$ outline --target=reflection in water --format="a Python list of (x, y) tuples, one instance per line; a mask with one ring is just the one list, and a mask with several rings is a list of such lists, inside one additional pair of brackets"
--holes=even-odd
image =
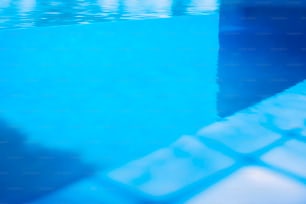
[(16, 3), (10, 5), (10, 0), (0, 0), (0, 15), (2, 18), (0, 21), (0, 28), (21, 28), (37, 26), (48, 26), (74, 24), (86, 24), (96, 22), (100, 22), (117, 20), (132, 19), (165, 18), (173, 16), (188, 15), (201, 15), (210, 13), (216, 11), (218, 8), (217, 0), (71, 0), (67, 1), (59, 0), (16, 0)]
[(20, 0), (19, 7), (19, 11), (21, 14), (33, 11), (33, 8), (34, 10), (36, 4), (36, 0)]
[(155, 17), (160, 18), (169, 17), (171, 14), (171, 0), (145, 0), (147, 1), (139, 0), (125, 0), (124, 3), (125, 13), (123, 18), (132, 19), (140, 19), (148, 17)]
[(21, 21), (20, 25), (24, 27), (33, 27), (35, 22), (35, 15), (33, 11), (35, 10), (36, 4), (36, 0), (21, 0), (18, 5), (19, 16), (18, 16), (20, 21)]
[(107, 16), (111, 16), (119, 12), (118, 9), (119, 11), (119, 0), (98, 0), (98, 4), (101, 8), (102, 12), (101, 10), (102, 14), (100, 15)]
[(190, 5), (190, 0), (182, 0), (180, 1), (173, 1), (172, 8), (172, 12), (173, 16), (177, 16), (186, 15), (187, 13), (187, 6)]
[(209, 12), (213, 12), (217, 10), (219, 6), (217, 0), (192, 0), (191, 5), (193, 5), (187, 8), (188, 12), (188, 13), (197, 14)]
[(0, 3), (0, 10), (1, 8), (5, 8), (9, 6), (10, 6), (10, 1), (12, 0), (1, 0)]

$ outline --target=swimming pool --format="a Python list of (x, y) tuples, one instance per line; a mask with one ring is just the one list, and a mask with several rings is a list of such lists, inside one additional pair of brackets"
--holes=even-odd
[[(215, 1), (127, 1), (11, 1), (7, 0), (0, 3), (0, 34), (1, 100), (0, 104), (2, 124), (2, 163), (4, 168), (2, 172), (1, 183), (8, 182), (10, 186), (2, 185), (1, 201), (16, 203), (32, 200), (99, 172), (109, 170), (145, 155), (155, 150), (166, 146), (186, 134), (193, 135), (202, 127), (247, 108), (306, 79), (305, 60), (306, 48), (304, 7), (283, 5), (254, 5), (238, 3), (232, 4), (220, 4)], [(7, 176), (6, 172), (12, 172), (12, 176)]]
[(28, 0), (3, 0), (0, 4), (0, 13), (1, 15), (0, 28), (4, 29), (9, 28), (22, 28), (46, 26), (66, 25), (73, 24), (86, 24), (98, 22), (103, 22), (123, 20), (136, 20), (158, 18), (167, 18), (175, 16), (190, 15), (206, 15), (218, 10), (218, 1), (214, 0), (185, 0), (181, 1), (161, 0), (156, 1), (150, 0), (145, 1), (137, 0), (76, 0), (70, 1), (50, 0), (46, 1)]

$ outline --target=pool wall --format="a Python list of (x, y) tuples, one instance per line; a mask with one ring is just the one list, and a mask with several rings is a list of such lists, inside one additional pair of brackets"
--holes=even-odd
[(216, 96), (218, 89), (216, 81), (218, 46), (219, 15), (191, 16), (151, 20), (99, 23), (88, 25), (78, 25), (23, 29), (9, 29), (0, 31), (1, 54), (0, 58), (1, 76), (1, 98), (0, 103), (1, 117), (21, 130), (27, 137), (29, 143), (35, 143), (54, 148), (66, 149), (80, 153), (86, 160), (103, 165), (122, 163), (143, 155), (170, 143), (183, 134), (194, 134), (198, 128), (215, 121), (217, 117)]

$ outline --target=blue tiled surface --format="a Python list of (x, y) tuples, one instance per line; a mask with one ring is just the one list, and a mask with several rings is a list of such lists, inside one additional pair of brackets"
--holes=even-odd
[[(262, 157), (267, 164), (276, 166), (300, 177), (305, 177), (305, 169), (306, 162), (305, 157), (306, 145), (305, 141), (290, 140), (285, 134), (281, 136), (278, 132), (274, 133), (275, 136), (271, 142), (269, 137), (274, 131), (272, 123), (264, 126), (259, 126), (261, 120), (270, 109), (265, 109), (265, 104), (274, 103), (284, 104), (286, 107), (286, 101), (279, 100), (287, 96), (287, 92), (293, 92), (290, 90), (266, 100), (251, 108), (254, 112), (249, 113), (249, 110), (244, 110), (217, 123), (218, 125), (223, 124), (221, 128), (211, 128), (206, 133), (206, 129), (201, 130), (198, 137), (183, 137), (177, 142), (188, 148), (182, 153), (190, 162), (198, 158), (192, 154), (197, 151), (203, 157), (208, 157), (202, 162), (207, 165), (202, 166), (198, 163), (194, 162), (193, 164), (200, 168), (201, 175), (205, 175), (206, 172), (212, 170), (216, 173), (221, 168), (212, 168), (209, 166), (217, 163), (223, 167), (228, 167), (228, 160), (219, 158), (201, 148), (201, 143), (204, 147), (205, 141), (201, 142), (201, 137), (211, 134), (213, 134), (210, 139), (224, 142), (228, 145), (235, 151), (240, 152), (241, 148), (245, 148), (242, 153), (250, 152), (255, 146), (257, 150), (262, 149), (265, 153)], [(232, 176), (216, 183), (216, 193), (207, 189), (207, 198), (191, 198), (198, 201), (190, 203), (236, 203), (271, 203), (306, 203), (306, 198), (304, 192), (306, 189), (301, 180), (291, 178), (286, 175), (281, 175), (277, 172), (263, 170), (247, 166), (261, 163), (258, 155), (251, 156), (254, 160), (244, 160), (243, 154), (232, 157), (237, 162), (241, 162), (242, 167), (248, 170), (240, 170)], [(186, 182), (193, 178), (198, 178), (192, 182), (200, 181), (201, 177), (196, 177), (198, 171), (190, 170), (192, 163), (180, 163), (177, 167), (169, 168), (175, 163), (179, 156), (169, 158), (167, 152), (160, 152), (157, 161), (148, 159), (139, 160), (129, 165), (118, 170), (113, 171), (110, 175), (111, 178), (128, 185), (136, 186), (140, 191), (144, 191), (148, 194), (153, 193), (144, 189), (142, 185), (133, 184), (132, 180), (138, 177), (146, 171), (150, 172), (143, 183), (149, 182), (152, 188), (158, 190), (159, 194), (164, 193), (168, 193), (167, 186), (169, 180), (173, 186), (177, 182), (186, 186), (190, 183), (179, 182), (182, 178)], [(291, 106), (289, 110), (294, 111), (299, 110), (299, 120), (306, 121), (305, 106), (300, 106)], [(298, 93), (290, 94), (290, 99), (291, 103), (298, 103), (304, 95)], [(160, 164), (156, 171), (161, 171), (162, 180), (158, 174), (151, 173), (150, 170), (155, 163)], [(216, 143), (209, 147), (222, 152), (222, 148)], [(281, 143), (280, 144), (269, 145), (277, 140)], [(301, 87), (305, 85), (306, 81), (296, 86)], [(281, 197), (276, 196), (278, 193), (286, 193)], [(282, 117), (276, 114), (272, 116), (278, 119)], [(248, 117), (258, 119), (249, 122)], [(231, 124), (233, 121), (240, 121), (240, 123)], [(231, 192), (240, 192), (233, 196)], [(290, 120), (296, 117), (289, 115)], [(136, 165), (139, 161), (142, 167)], [(265, 138), (267, 142), (260, 142)], [(268, 132), (270, 124), (272, 129)], [(292, 189), (286, 194), (287, 189)], [(180, 172), (186, 172), (186, 174), (180, 174)], [(191, 155), (191, 158), (185, 156), (187, 155)], [(304, 124), (298, 127), (303, 128)], [(229, 131), (234, 134), (227, 134)], [(245, 190), (243, 186), (248, 187)], [(132, 171), (128, 171), (129, 167)], [(202, 193), (198, 196), (202, 197)], [(281, 144), (288, 139), (284, 144)]]
[(244, 111), (246, 112), (236, 114), (227, 118), (222, 121), (213, 124), (209, 126), (204, 128), (198, 132), (198, 136), (200, 136), (202, 140), (210, 139), (225, 145), (229, 147), (233, 150), (240, 153), (250, 153), (260, 149), (272, 143), (281, 137), (281, 135), (268, 129), (264, 125), (263, 119), (264, 120), (258, 112), (253, 112)]
[[(85, 196), (89, 201), (93, 198), (93, 203), (120, 203), (121, 197), (127, 203), (165, 203), (204, 203), (221, 204), (225, 203), (236, 204), (266, 204), (270, 203), (293, 204), (304, 204), (306, 200), (306, 161), (305, 156), (306, 144), (304, 139), (292, 139), (285, 134), (280, 134), (277, 130), (272, 146), (270, 141), (255, 147), (263, 151), (249, 156), (248, 160), (245, 159), (245, 152), (226, 156), (221, 145), (217, 143), (210, 143), (209, 147), (202, 138), (203, 128), (197, 136), (183, 136), (169, 147), (161, 149), (147, 156), (110, 171), (109, 173), (101, 173), (91, 180), (84, 180), (84, 183), (77, 184), (36, 202), (34, 204), (57, 202), (67, 199), (67, 202), (78, 203), (73, 201), (74, 192), (91, 191)], [(216, 136), (209, 139), (219, 141), (221, 136), (232, 142), (231, 148), (236, 151), (241, 148), (234, 143), (241, 143), (242, 137), (246, 137), (248, 142), (258, 144), (257, 140), (262, 140), (262, 138), (251, 136), (255, 133), (259, 133), (259, 136), (270, 136), (264, 132), (260, 131), (263, 127), (268, 130), (271, 126), (271, 132), (275, 131), (273, 125), (269, 124), (258, 127), (256, 121), (250, 123), (239, 123), (235, 126), (225, 126), (209, 130)], [(298, 102), (304, 95), (298, 90), (303, 90), (306, 81), (299, 84), (248, 109), (244, 110), (217, 123), (227, 124), (235, 119), (239, 121), (246, 119), (248, 115), (252, 118), (259, 118), (258, 122), (271, 109), (264, 109), (266, 104), (276, 103), (283, 104), (278, 100), (289, 95), (291, 103)], [(299, 118), (306, 122), (305, 106), (291, 106), (292, 112), (296, 109), (301, 110)], [(234, 128), (240, 130), (234, 134), (224, 134), (224, 130)], [(242, 131), (245, 129), (249, 130), (250, 125), (254, 125), (253, 131)], [(280, 115), (273, 115), (277, 120)], [(111, 197), (114, 192), (118, 196)], [(106, 192), (101, 190), (102, 185)], [(102, 200), (95, 201), (96, 197)], [(100, 192), (98, 197), (96, 191)], [(89, 190), (91, 185), (93, 189)], [(249, 147), (248, 143), (244, 144)]]
[(133, 188), (141, 191), (142, 193), (150, 195), (152, 198), (167, 197), (198, 181), (203, 180), (215, 174), (215, 173), (225, 169), (233, 165), (234, 161), (230, 158), (208, 147), (194, 138), (188, 136), (184, 136), (173, 145), (166, 149), (162, 149), (140, 160), (130, 163), (125, 166), (111, 172), (108, 176), (114, 180), (121, 182)]
[(205, 203), (218, 204), (228, 203), (237, 204), (267, 204), (271, 203), (286, 204), (292, 203), (297, 204), (304, 204), (306, 199), (305, 193), (306, 191), (306, 186), (281, 175), (264, 168), (256, 166), (249, 166), (241, 169), (234, 173), (224, 180), (205, 191), (200, 193), (186, 202), (189, 204), (201, 204)]
[(306, 152), (306, 143), (302, 141), (294, 140), (290, 140), (288, 141), (282, 145), (276, 147), (268, 152), (264, 155), (262, 156), (262, 160), (266, 162), (271, 165), (275, 166), (279, 168), (287, 171), (296, 175), (300, 177), (306, 181), (306, 160), (305, 156)]

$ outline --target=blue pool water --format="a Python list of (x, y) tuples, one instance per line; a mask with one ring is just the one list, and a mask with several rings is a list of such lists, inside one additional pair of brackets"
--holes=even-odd
[(0, 3), (0, 13), (1, 17), (0, 24), (0, 28), (20, 28), (74, 24), (87, 24), (97, 22), (103, 22), (123, 20), (152, 19), (150, 18), (168, 18), (173, 16), (192, 15), (207, 15), (218, 10), (218, 1), (214, 0), (178, 0), (174, 1), (170, 0), (148, 0), (144, 1), (138, 0), (70, 0), (66, 1), (56, 0), (39, 1), (35, 0), (2, 0)]
[[(83, 203), (92, 198), (92, 203), (122, 203), (122, 200), (112, 201), (113, 197), (105, 199), (106, 192), (110, 190), (121, 195), (129, 194), (123, 189), (95, 177), (137, 159), (133, 167), (128, 166), (111, 175), (117, 180), (122, 181), (137, 169), (142, 169), (143, 161), (148, 166), (152, 159), (161, 166), (169, 161), (177, 162), (171, 152), (162, 149), (148, 159), (138, 159), (158, 149), (166, 147), (176, 140), (180, 141), (177, 148), (185, 148), (194, 155), (198, 147), (207, 155), (206, 160), (213, 163), (212, 172), (233, 165), (231, 154), (225, 156), (209, 148), (217, 146), (203, 147), (188, 137), (180, 137), (185, 134), (195, 135), (200, 128), (214, 123), (254, 105), (306, 79), (306, 20), (305, 16), (306, 6), (303, 2), (298, 6), (283, 0), (269, 4), (238, 1), (234, 3), (209, 0), (161, 0), (157, 1), (120, 0), (75, 1), (3, 0), (0, 4), (0, 144), (0, 203), (22, 203), (37, 200), (36, 203)], [(164, 194), (163, 190), (157, 190), (152, 183), (140, 191)], [(205, 175), (205, 171), (193, 180), (188, 178), (187, 174), (179, 174), (182, 182), (193, 182)], [(178, 167), (201, 168), (185, 160)], [(272, 153), (266, 160), (273, 162), (280, 155)], [(264, 175), (270, 174), (257, 168), (243, 172), (260, 172)], [(241, 139), (239, 148), (248, 148), (247, 143)], [(143, 181), (127, 183), (133, 188)], [(290, 141), (289, 146), (304, 146)], [(159, 163), (159, 155), (166, 155), (164, 160)], [(274, 136), (268, 143), (282, 137)], [(168, 174), (168, 166), (162, 168)], [(95, 187), (97, 183), (105, 190)], [(211, 161), (215, 157), (220, 163)], [(52, 191), (56, 195), (48, 197)], [(74, 192), (81, 193), (78, 198)]]

